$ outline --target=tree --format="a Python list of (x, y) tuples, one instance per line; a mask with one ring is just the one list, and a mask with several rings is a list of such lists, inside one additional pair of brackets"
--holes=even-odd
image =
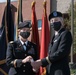
[[(74, 55), (76, 52), (76, 1), (74, 4), (74, 36), (73, 40), (74, 50)], [(69, 15), (69, 19), (65, 19), (64, 21), (66, 25), (67, 24), (70, 29), (71, 27), (71, 4), (69, 8), (67, 11), (68, 15)]]

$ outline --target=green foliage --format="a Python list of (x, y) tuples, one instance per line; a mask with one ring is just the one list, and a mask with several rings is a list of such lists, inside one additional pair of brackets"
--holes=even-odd
[[(76, 53), (76, 1), (74, 4), (74, 36), (73, 41), (74, 49), (74, 53)], [(65, 19), (64, 21), (69, 27), (70, 29), (71, 25), (71, 6), (70, 6), (67, 12), (69, 16), (69, 19)]]
[(75, 75), (76, 73), (76, 69), (72, 69), (70, 70), (72, 75), (73, 73)]

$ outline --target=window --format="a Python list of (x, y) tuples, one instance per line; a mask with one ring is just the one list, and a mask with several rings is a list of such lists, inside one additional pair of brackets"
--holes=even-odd
[(42, 25), (42, 20), (40, 20), (42, 19), (38, 20), (38, 29), (41, 29)]
[[(41, 19), (36, 21), (38, 21), (38, 29), (41, 29), (42, 25), (42, 20)], [(31, 23), (31, 20), (25, 20), (27, 21)]]

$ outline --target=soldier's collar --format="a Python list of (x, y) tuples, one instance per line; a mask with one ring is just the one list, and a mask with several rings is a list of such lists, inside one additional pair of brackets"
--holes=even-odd
[(59, 35), (59, 33), (55, 31), (55, 36), (58, 35)]
[(59, 33), (59, 34), (65, 30), (65, 28), (61, 28), (58, 33)]
[(24, 45), (24, 43), (27, 45), (28, 41), (28, 40), (25, 42), (23, 42), (19, 37), (19, 39), (22, 45)]

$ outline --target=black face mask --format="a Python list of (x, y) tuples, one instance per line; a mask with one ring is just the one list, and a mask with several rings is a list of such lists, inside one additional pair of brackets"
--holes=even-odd
[(20, 32), (20, 35), (25, 39), (26, 39), (30, 36), (30, 32)]
[(61, 28), (61, 22), (59, 21), (57, 22), (55, 22), (51, 24), (51, 28), (52, 26), (56, 32), (57, 31)]

